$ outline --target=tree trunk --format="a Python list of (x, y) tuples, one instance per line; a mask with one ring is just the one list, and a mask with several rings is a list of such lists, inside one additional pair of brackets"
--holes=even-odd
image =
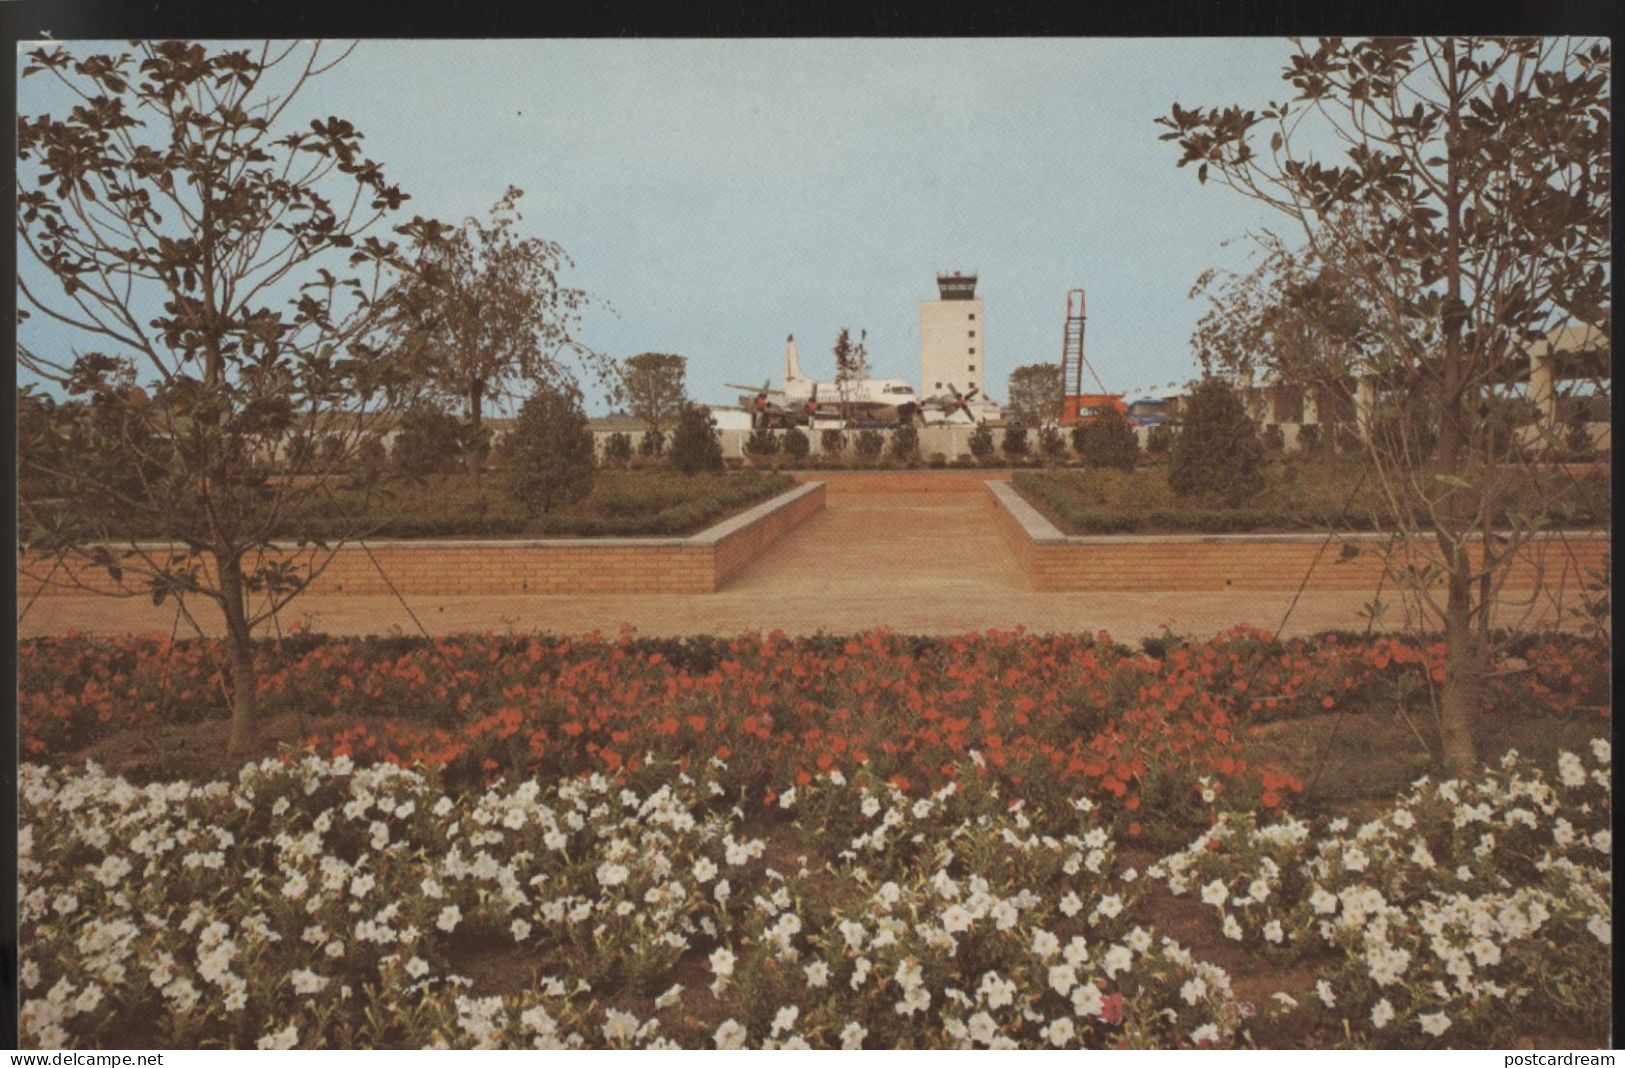
[[(1443, 623), (1446, 651), (1440, 706), (1441, 754), (1448, 769), (1459, 774), (1473, 770), (1477, 761), (1472, 729), (1479, 712), (1485, 653), (1473, 627), (1472, 561), (1466, 542), (1470, 513), (1461, 489), (1448, 490), (1441, 510), (1439, 540), (1446, 566), (1447, 602)], [(1468, 440), (1469, 412), (1476, 410), (1476, 396), (1469, 397), (1462, 332), (1465, 307), (1462, 301), (1461, 238), (1463, 226), (1455, 145), (1460, 135), (1461, 92), (1453, 42), (1447, 39), (1444, 45), (1448, 94), (1447, 113), (1450, 146), (1446, 160), (1445, 213), (1446, 217), (1445, 296), (1443, 313), (1444, 361), (1436, 408), (1439, 425), (1436, 458), (1440, 472), (1457, 476)], [(1479, 606), (1488, 615), (1489, 604)]]
[(469, 436), (467, 461), (470, 473), (478, 484), (481, 472), (482, 460), (479, 447), (483, 426), (482, 416), (483, 394), (483, 381), (475, 379), (471, 384), (468, 397), (470, 434)]
[(1479, 640), (1472, 622), (1472, 604), (1469, 554), (1464, 546), (1458, 549), (1449, 569), (1447, 602), (1444, 621), (1445, 641), (1444, 679), (1440, 701), (1441, 756), (1447, 769), (1456, 774), (1468, 773), (1476, 769), (1477, 757), (1472, 728), (1481, 712), (1482, 683), (1486, 672), (1484, 646)]
[(251, 631), (248, 626), (240, 558), (229, 551), (215, 550), (231, 666), (232, 715), (227, 753), (233, 758), (248, 757), (254, 743), (257, 715), (257, 675), (254, 662)]

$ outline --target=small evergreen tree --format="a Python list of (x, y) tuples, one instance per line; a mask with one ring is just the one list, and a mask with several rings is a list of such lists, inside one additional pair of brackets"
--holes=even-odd
[(461, 454), (462, 429), (457, 419), (440, 409), (431, 407), (420, 407), (403, 414), (392, 446), (392, 459), (397, 469), (408, 475), (423, 476), (451, 471), (458, 465)]
[(857, 436), (855, 444), (858, 455), (866, 461), (872, 461), (879, 457), (884, 448), (885, 442), (884, 437), (877, 431), (873, 429), (864, 429)]
[(531, 515), (544, 514), (558, 506), (582, 500), (591, 492), (594, 474), (594, 450), (592, 436), (577, 395), (539, 388), (522, 406), (512, 434), (511, 459), (506, 473), (509, 494)]
[(822, 431), (820, 437), (820, 450), (823, 455), (832, 459), (838, 459), (844, 452), (847, 446), (847, 437), (841, 430), (830, 428)]
[(623, 432), (616, 432), (608, 436), (604, 452), (605, 461), (622, 467), (630, 461), (632, 454), (632, 448), (629, 435)]
[(919, 447), (919, 435), (915, 426), (905, 422), (893, 432), (890, 444), (890, 451), (892, 456), (899, 461), (906, 462), (917, 458)]
[[(1147, 436), (1146, 449), (1148, 453), (1159, 456), (1168, 454), (1171, 450), (1173, 442), (1176, 436), (1172, 427), (1165, 424), (1150, 427)], [(1311, 427), (1304, 429), (1315, 429)]]
[(991, 431), (986, 425), (978, 425), (968, 439), (968, 446), (973, 456), (978, 460), (985, 459), (993, 454), (995, 446)]
[(1109, 407), (1094, 416), (1090, 422), (1077, 424), (1073, 433), (1074, 446), (1085, 466), (1097, 468), (1115, 468), (1132, 472), (1138, 459), (1139, 447), (1135, 431), (1123, 413)]
[(1210, 376), (1199, 382), (1188, 397), (1182, 429), (1173, 446), (1169, 477), (1170, 487), (1180, 495), (1213, 494), (1233, 503), (1243, 500), (1261, 490), (1263, 447), (1256, 427), (1237, 392), (1224, 379)]
[(752, 432), (745, 441), (744, 448), (745, 452), (754, 459), (765, 460), (777, 455), (780, 450), (780, 442), (777, 434), (771, 428), (761, 427)]
[(1028, 451), (1027, 429), (1023, 426), (1018, 424), (1013, 424), (1005, 428), (1002, 439), (1001, 448), (1005, 455), (1012, 458), (1022, 458), (1026, 456)]
[(1059, 461), (1067, 450), (1067, 442), (1059, 427), (1052, 423), (1045, 423), (1040, 426), (1038, 434), (1038, 442), (1040, 450), (1046, 458), (1052, 461)]
[(671, 442), (670, 461), (685, 476), (710, 471), (721, 471), (724, 467), (721, 443), (709, 410), (697, 404), (687, 404), (680, 412)]
[(638, 455), (648, 459), (658, 458), (663, 454), (665, 445), (665, 435), (662, 430), (651, 428), (643, 432), (638, 443)]
[(1588, 423), (1588, 415), (1584, 403), (1577, 403), (1566, 423), (1564, 438), (1564, 447), (1571, 456), (1577, 459), (1592, 459), (1594, 446)]
[(805, 460), (810, 451), (810, 441), (805, 432), (798, 428), (792, 428), (784, 433), (781, 443), (784, 454), (793, 462), (798, 462)]

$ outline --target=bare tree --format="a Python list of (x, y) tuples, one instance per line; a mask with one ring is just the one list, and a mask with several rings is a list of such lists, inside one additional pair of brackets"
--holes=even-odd
[[(23, 548), (54, 560), (53, 573), (89, 588), (178, 602), (183, 613), (196, 598), (214, 603), (222, 614), (230, 655), (231, 753), (241, 754), (253, 740), (257, 700), (252, 634), (316, 578), (364, 514), (376, 481), (356, 473), (361, 451), (375, 449), (403, 371), (378, 340), (392, 313), (391, 287), (403, 261), (401, 245), (374, 234), (407, 198), (360, 149), (361, 134), (341, 117), (287, 124), (301, 90), (350, 52), (319, 43), (279, 42), (234, 50), (165, 41), (134, 44), (134, 52), (86, 54), (55, 46), (31, 50), (22, 76), (53, 78), (72, 101), (66, 113), (18, 116), (18, 243), (26, 252), (18, 280), (22, 316), (44, 320), (19, 355), (19, 371), (36, 386), (20, 391)], [(437, 224), (416, 219), (394, 231), (416, 244), (437, 239)], [(64, 355), (67, 337), (97, 348)]]
[[(1159, 121), (1203, 183), (1211, 176), (1288, 217), (1303, 242), (1297, 255), (1277, 262), (1291, 291), (1285, 302), (1267, 301), (1275, 316), (1249, 320), (1275, 339), (1296, 337), (1275, 351), (1311, 352), (1381, 391), (1361, 417), (1369, 458), (1389, 515), (1413, 555), (1401, 577), (1446, 638), (1446, 672), (1438, 709), (1443, 756), (1451, 767), (1466, 767), (1475, 757), (1470, 727), (1481, 706), (1494, 606), (1509, 568), (1543, 524), (1539, 516), (1508, 516), (1505, 506), (1520, 483), (1508, 432), (1507, 401), (1530, 349), (1575, 324), (1607, 342), (1610, 228), (1609, 47), (1566, 39), (1448, 39), (1297, 42), (1283, 74), (1293, 98), (1261, 108), (1174, 109)], [(1236, 363), (1243, 343), (1223, 358)]]

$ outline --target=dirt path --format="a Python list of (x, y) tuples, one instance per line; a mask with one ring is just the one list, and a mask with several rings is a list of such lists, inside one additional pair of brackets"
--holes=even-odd
[[(774, 546), (721, 592), (701, 595), (544, 595), (408, 597), (410, 608), (430, 633), (482, 630), (616, 633), (625, 623), (650, 636), (783, 630), (788, 633), (845, 632), (881, 627), (912, 633), (940, 634), (1021, 627), (1034, 632), (1107, 631), (1121, 640), (1134, 641), (1167, 628), (1201, 638), (1244, 621), (1273, 630), (1286, 608), (1290, 593), (1179, 592), (1087, 594), (1034, 591), (999, 530), (991, 497), (979, 483), (967, 480), (962, 491), (924, 493), (876, 489), (848, 490), (833, 480), (825, 509)], [(176, 621), (174, 608), (155, 609), (143, 599), (117, 600), (88, 596), (39, 598), (18, 626), (21, 638), (74, 631), (99, 634), (170, 632)], [(393, 596), (311, 596), (297, 599), (281, 620), (326, 632), (355, 634), (417, 631), (412, 615)], [(1367, 595), (1316, 595), (1297, 606), (1287, 631), (1293, 633), (1362, 626), (1359, 611)], [(216, 614), (205, 603), (198, 607), (199, 622), (218, 633)]]

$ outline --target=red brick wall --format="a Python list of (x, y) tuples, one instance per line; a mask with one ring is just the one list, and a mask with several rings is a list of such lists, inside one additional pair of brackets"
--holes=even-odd
[(1012, 472), (1005, 469), (980, 470), (936, 469), (917, 469), (897, 471), (820, 471), (798, 472), (794, 476), (798, 482), (823, 482), (831, 494), (953, 493), (978, 494), (986, 492), (985, 484), (990, 481), (1009, 481)]
[(821, 485), (802, 497), (718, 541), (714, 548), (714, 589), (719, 589), (787, 533), (825, 507), (826, 489)]
[[(314, 594), (389, 595), (391, 583), (403, 595), (456, 595), (638, 593), (712, 593), (785, 533), (823, 507), (824, 495), (820, 488), (713, 543), (671, 543), (670, 538), (630, 544), (624, 539), (597, 544), (587, 541), (518, 544), (442, 541), (429, 543), (391, 542), (371, 545), (371, 558), (361, 546), (347, 546), (337, 551), (308, 589)], [(102, 570), (65, 567), (41, 591), (41, 582), (50, 570), (49, 562), (19, 559), (19, 599), (80, 593), (67, 577), (71, 576), (97, 592), (132, 592), (142, 596), (144, 587), (133, 564), (121, 588)], [(287, 552), (301, 575), (327, 554)]]
[[(1353, 541), (1362, 550), (1358, 556), (1338, 563), (1342, 544), (1334, 540), (1314, 562), (1323, 540), (1299, 541), (1199, 537), (1154, 539), (1129, 535), (1058, 544), (1035, 543), (1008, 511), (995, 503), (1001, 532), (1037, 589), (1060, 591), (1257, 591), (1296, 590), (1307, 572), (1311, 575), (1305, 591), (1374, 591), (1384, 568), (1384, 542), (1379, 539)], [(1570, 535), (1563, 538), (1542, 538), (1527, 544), (1507, 570), (1505, 589), (1528, 591), (1540, 584), (1546, 591), (1576, 590), (1601, 566), (1611, 543), (1606, 535)], [(1418, 556), (1418, 564), (1427, 560), (1426, 550)]]

